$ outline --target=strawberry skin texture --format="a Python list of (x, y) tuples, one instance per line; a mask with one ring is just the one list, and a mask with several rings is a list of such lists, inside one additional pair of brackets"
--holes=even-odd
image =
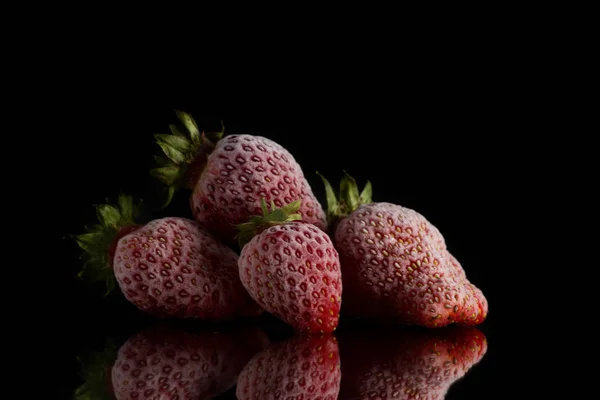
[(242, 283), (252, 297), (262, 308), (286, 322), (297, 330), (308, 332), (332, 332), (337, 327), (341, 305), (342, 283), (338, 254), (327, 234), (313, 225), (302, 222), (292, 222), (271, 227), (254, 237), (243, 247), (239, 260), (239, 275)]
[(487, 350), (487, 341), (483, 332), (471, 327), (451, 327), (434, 330), (391, 330), (372, 332), (349, 333), (339, 338), (340, 350), (343, 359), (340, 398), (347, 400), (388, 399), (407, 399), (442, 400), (453, 383), (462, 377), (483, 358)]
[(128, 399), (210, 399), (224, 392), (235, 385), (238, 375), (251, 357), (268, 346), (268, 337), (257, 328), (248, 328), (238, 332), (202, 332), (196, 333), (165, 327), (152, 327), (133, 336), (120, 348), (111, 372), (112, 389), (117, 400)]
[(440, 327), (455, 323), (466, 325), (475, 325), (481, 323), (487, 315), (488, 309), (487, 302), (482, 292), (469, 282), (461, 265), (447, 250), (443, 237), (437, 228), (416, 211), (389, 203), (369, 203), (361, 206), (338, 224), (333, 240), (340, 255), (346, 298), (344, 312), (359, 317), (391, 318), (407, 324), (429, 327)]
[(316, 336), (297, 336), (284, 342), (275, 344), (253, 357), (240, 374), (237, 384), (236, 395), (239, 400), (299, 399), (310, 400), (337, 400), (339, 391), (341, 378), (338, 345), (336, 338), (331, 335)]
[(260, 199), (264, 198), (269, 204), (272, 200), (278, 208), (300, 199), (302, 203), (299, 212), (303, 220), (325, 230), (327, 225), (325, 213), (304, 176), (302, 169), (289, 152), (277, 143), (263, 137), (248, 135), (231, 135), (220, 140), (208, 158), (207, 163), (195, 186), (190, 200), (192, 210), (197, 220), (224, 241), (233, 242), (236, 232), (235, 225), (249, 221), (251, 215), (261, 215)]
[(174, 317), (192, 317), (215, 320), (232, 318), (240, 314), (257, 314), (258, 307), (245, 292), (238, 277), (237, 268), (238, 255), (218, 241), (209, 233), (200, 227), (197, 222), (183, 218), (170, 217), (152, 221), (117, 240), (113, 262), (113, 267), (116, 279), (125, 297), (140, 309), (156, 316)]

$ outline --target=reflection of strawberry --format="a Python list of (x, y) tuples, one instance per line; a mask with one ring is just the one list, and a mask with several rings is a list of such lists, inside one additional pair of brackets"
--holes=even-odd
[(134, 224), (133, 205), (130, 197), (119, 196), (119, 207), (104, 205), (97, 206), (101, 224), (92, 228), (89, 233), (77, 236), (77, 242), (86, 252), (88, 259), (82, 273), (86, 275), (95, 273), (108, 281), (110, 290), (115, 278), (126, 298), (142, 310), (160, 316), (194, 317), (208, 319), (224, 319), (233, 317), (241, 313), (256, 314), (258, 307), (245, 292), (238, 275), (237, 268), (238, 256), (229, 248), (219, 242), (196, 222), (188, 219), (172, 217), (155, 220), (142, 226)]
[(371, 203), (370, 183), (360, 196), (354, 180), (346, 174), (342, 181), (340, 192), (341, 202), (337, 201), (329, 183), (324, 179), (326, 185), (330, 218), (333, 229), (334, 244), (339, 252), (345, 293), (344, 312), (350, 315), (366, 317), (392, 318), (401, 322), (429, 327), (440, 327), (454, 323), (473, 325), (481, 323), (486, 317), (488, 309), (487, 302), (482, 292), (467, 280), (465, 272), (459, 263), (448, 251), (443, 237), (437, 228), (416, 211), (389, 203)]
[(246, 328), (238, 331), (230, 330), (220, 332), (204, 331), (200, 332), (186, 331), (165, 327), (153, 327), (132, 337), (120, 348), (117, 359), (112, 369), (112, 379), (113, 391), (117, 399), (196, 399), (210, 399), (229, 389), (235, 384), (238, 374), (253, 355), (267, 346), (268, 340), (265, 334), (257, 328)]
[(240, 243), (243, 247), (238, 263), (240, 278), (247, 291), (261, 307), (283, 320), (299, 331), (316, 332), (332, 332), (337, 327), (341, 303), (342, 287), (338, 255), (327, 234), (315, 226), (304, 222), (293, 221), (300, 216), (296, 214), (300, 201), (278, 208), (273, 204), (270, 214), (263, 199), (263, 217), (254, 216), (251, 222), (240, 225)]
[(237, 384), (236, 394), (238, 399), (243, 400), (297, 399), (310, 400), (336, 400), (338, 395), (340, 382), (340, 365), (337, 340), (332, 334), (323, 336), (297, 336), (284, 342), (275, 344), (253, 357), (240, 374)]
[(453, 327), (430, 330), (419, 328), (394, 329), (389, 327), (383, 330), (364, 332), (345, 332), (339, 337), (342, 362), (342, 378), (340, 398), (346, 400), (389, 399), (433, 399), (442, 400), (452, 384), (463, 376), (470, 368), (481, 360), (487, 349), (487, 343), (484, 334), (475, 328), (465, 327)]
[(264, 137), (249, 135), (230, 135), (221, 139), (223, 132), (200, 132), (191, 116), (183, 112), (177, 112), (182, 126), (171, 125), (172, 135), (165, 134), (157, 135), (157, 141), (167, 157), (152, 173), (169, 187), (169, 199), (177, 188), (186, 186), (193, 191), (191, 198), (191, 207), (196, 219), (224, 241), (232, 242), (236, 234), (235, 225), (245, 222), (253, 215), (261, 215), (260, 199), (264, 198), (268, 201), (272, 201), (279, 207), (297, 200), (303, 200), (299, 212), (304, 220), (325, 230), (326, 224), (325, 214), (305, 178), (301, 167), (287, 150), (278, 144)]
[(110, 378), (112, 366), (117, 356), (117, 347), (111, 338), (107, 338), (103, 351), (98, 352), (90, 350), (84, 352), (76, 357), (79, 365), (79, 374), (83, 382), (75, 391), (73, 396), (73, 400), (114, 400), (114, 395)]

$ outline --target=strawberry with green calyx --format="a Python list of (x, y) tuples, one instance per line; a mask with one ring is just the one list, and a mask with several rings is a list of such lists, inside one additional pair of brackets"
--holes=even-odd
[(112, 289), (116, 280), (124, 296), (140, 309), (153, 315), (164, 317), (188, 317), (215, 320), (228, 319), (240, 315), (257, 315), (261, 311), (245, 292), (238, 276), (237, 267), (238, 256), (229, 248), (218, 241), (195, 221), (184, 218), (170, 217), (154, 220), (142, 225), (136, 225), (134, 219), (136, 212), (131, 197), (120, 195), (117, 206), (106, 204), (96, 206), (100, 224), (88, 229), (87, 233), (75, 237), (78, 244), (84, 251), (85, 264), (81, 273), (82, 277), (106, 279), (108, 292)]
[(193, 189), (200, 174), (206, 163), (208, 155), (212, 152), (216, 143), (221, 139), (224, 133), (224, 127), (221, 120), (221, 130), (212, 132), (200, 131), (194, 119), (188, 114), (179, 110), (175, 110), (180, 123), (169, 125), (171, 134), (155, 134), (155, 140), (165, 155), (155, 157), (158, 167), (151, 170), (151, 174), (163, 182), (167, 187), (167, 194), (164, 207), (170, 203), (175, 192), (182, 188)]
[(370, 184), (360, 196), (355, 181), (345, 173), (344, 182), (341, 186), (340, 201), (336, 199), (330, 184), (324, 177), (332, 225), (332, 236), (341, 261), (344, 289), (346, 294), (344, 312), (357, 317), (398, 320), (404, 323), (432, 327), (440, 327), (455, 323), (465, 325), (477, 325), (487, 317), (488, 307), (484, 294), (479, 289), (469, 282), (462, 267), (447, 249), (443, 236), (425, 217), (413, 210), (387, 202), (372, 202)]
[(325, 187), (327, 206), (328, 227), (333, 231), (341, 219), (351, 214), (359, 206), (363, 204), (367, 204), (372, 202), (372, 184), (368, 180), (360, 194), (355, 179), (349, 175), (345, 170), (344, 174), (340, 180), (339, 201), (331, 185), (322, 174), (316, 172), (321, 178)]
[(296, 330), (306, 332), (333, 332), (338, 325), (342, 291), (342, 285), (338, 254), (327, 234), (315, 226), (298, 220), (297, 212), (300, 206), (299, 200), (278, 209), (272, 203), (270, 213), (263, 198), (262, 201), (263, 217), (253, 216), (250, 222), (239, 225), (239, 238), (242, 249), (238, 263), (240, 280), (250, 295), (262, 308), (291, 325)]
[(192, 190), (190, 205), (196, 220), (224, 241), (229, 243), (233, 242), (236, 235), (236, 226), (249, 220), (252, 215), (261, 215), (260, 199), (263, 198), (279, 207), (297, 200), (303, 200), (298, 211), (304, 221), (315, 225), (322, 229), (326, 229), (326, 216), (306, 179), (300, 166), (286, 149), (271, 140), (260, 136), (246, 135), (231, 135), (223, 137), (223, 131), (210, 133), (200, 132), (192, 117), (184, 112), (177, 111), (182, 126), (171, 126), (172, 135), (157, 135), (156, 140), (166, 156), (159, 159), (159, 168), (152, 170), (152, 174), (168, 186), (168, 203), (177, 189), (184, 187)]
[(263, 231), (268, 227), (295, 221), (302, 219), (300, 214), (296, 213), (300, 205), (300, 199), (281, 208), (277, 208), (275, 204), (271, 201), (271, 211), (269, 211), (265, 200), (261, 199), (262, 216), (255, 215), (250, 217), (250, 222), (240, 224), (236, 227), (239, 231), (237, 236), (239, 248), (241, 248), (255, 236)]
[(115, 287), (115, 279), (112, 267), (112, 262), (115, 252), (116, 244), (121, 237), (139, 228), (135, 221), (139, 216), (141, 208), (141, 202), (135, 205), (132, 196), (119, 195), (117, 205), (101, 204), (96, 206), (96, 211), (99, 223), (91, 227), (86, 227), (86, 233), (75, 236), (76, 242), (84, 252), (81, 257), (85, 263), (77, 276), (87, 281), (103, 281), (106, 285), (106, 294), (110, 293)]

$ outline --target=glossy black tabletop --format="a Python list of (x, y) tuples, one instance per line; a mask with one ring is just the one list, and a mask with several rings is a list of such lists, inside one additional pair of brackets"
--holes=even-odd
[(343, 318), (334, 334), (305, 335), (296, 333), (286, 324), (267, 314), (258, 317), (219, 323), (209, 323), (201, 321), (157, 319), (144, 315), (116, 295), (106, 301), (95, 304), (96, 318), (81, 318), (82, 327), (70, 348), (75, 353), (68, 388), (76, 399), (264, 399), (471, 399), (488, 397), (498, 384), (496, 333), (491, 319), (476, 327), (453, 326), (435, 329), (375, 324)]

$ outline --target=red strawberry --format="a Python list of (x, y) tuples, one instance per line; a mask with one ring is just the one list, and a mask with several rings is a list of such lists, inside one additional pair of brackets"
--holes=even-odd
[(341, 185), (342, 202), (338, 203), (328, 182), (324, 179), (326, 185), (331, 218), (338, 218), (334, 223), (334, 243), (340, 255), (346, 299), (344, 311), (351, 315), (363, 317), (393, 318), (408, 324), (414, 324), (429, 327), (439, 327), (454, 323), (469, 325), (479, 324), (485, 319), (488, 309), (486, 300), (481, 291), (468, 281), (464, 271), (456, 259), (447, 250), (443, 236), (426, 218), (414, 210), (388, 203), (371, 203), (370, 183), (359, 197), (355, 181), (346, 174)]
[(259, 309), (246, 293), (239, 279), (237, 268), (238, 256), (229, 248), (219, 242), (196, 222), (188, 219), (171, 217), (152, 221), (142, 226), (134, 225), (132, 198), (125, 196), (119, 196), (119, 208), (108, 205), (98, 205), (98, 214), (101, 224), (92, 228), (90, 233), (77, 236), (77, 242), (86, 252), (88, 259), (82, 274), (96, 273), (108, 281), (109, 290), (113, 287), (115, 277), (125, 297), (139, 308), (149, 313), (160, 316), (194, 317), (208, 319), (226, 319), (241, 314), (257, 314)]
[(323, 336), (297, 336), (284, 342), (275, 344), (262, 352), (255, 355), (244, 368), (238, 379), (236, 391), (237, 398), (241, 400), (299, 399), (308, 400), (337, 400), (340, 386), (340, 364), (337, 340), (332, 334)]
[(219, 332), (208, 331), (194, 332), (164, 327), (154, 327), (139, 333), (128, 340), (119, 350), (117, 359), (112, 368), (111, 380), (114, 394), (118, 400), (127, 399), (212, 399), (235, 385), (238, 375), (251, 357), (268, 346), (267, 336), (257, 328), (246, 328), (240, 331), (231, 330)]
[(268, 201), (272, 201), (279, 207), (297, 200), (302, 200), (302, 205), (298, 212), (302, 215), (304, 221), (316, 225), (322, 229), (326, 229), (326, 218), (321, 206), (314, 195), (299, 165), (288, 151), (278, 144), (264, 137), (248, 135), (233, 135), (220, 139), (224, 132), (200, 133), (192, 117), (183, 112), (176, 112), (184, 127), (170, 126), (174, 135), (157, 135), (157, 141), (168, 158), (161, 167), (153, 170), (153, 174), (169, 186), (170, 197), (177, 188), (185, 185), (193, 190), (190, 202), (195, 218), (223, 240), (232, 242), (236, 234), (235, 225), (248, 221), (250, 216), (261, 214), (260, 199), (264, 198)]
[[(297, 330), (311, 332), (332, 332), (337, 327), (341, 302), (342, 286), (338, 254), (327, 234), (315, 226), (304, 222), (292, 222), (301, 216), (293, 213), (299, 208), (299, 200), (278, 210), (272, 205), (273, 212), (269, 213), (263, 199), (264, 217), (254, 216), (251, 222), (238, 226), (241, 230), (240, 239), (243, 248), (238, 262), (240, 278), (244, 286), (256, 302), (266, 310), (289, 324)], [(250, 237), (251, 241), (243, 245)]]
[(433, 399), (442, 400), (453, 383), (464, 376), (468, 370), (480, 361), (487, 351), (487, 342), (484, 334), (475, 328), (453, 327), (431, 330), (418, 328), (406, 329), (388, 329), (366, 332), (347, 332), (339, 338), (342, 362), (342, 377), (340, 398), (346, 400), (389, 399)]

